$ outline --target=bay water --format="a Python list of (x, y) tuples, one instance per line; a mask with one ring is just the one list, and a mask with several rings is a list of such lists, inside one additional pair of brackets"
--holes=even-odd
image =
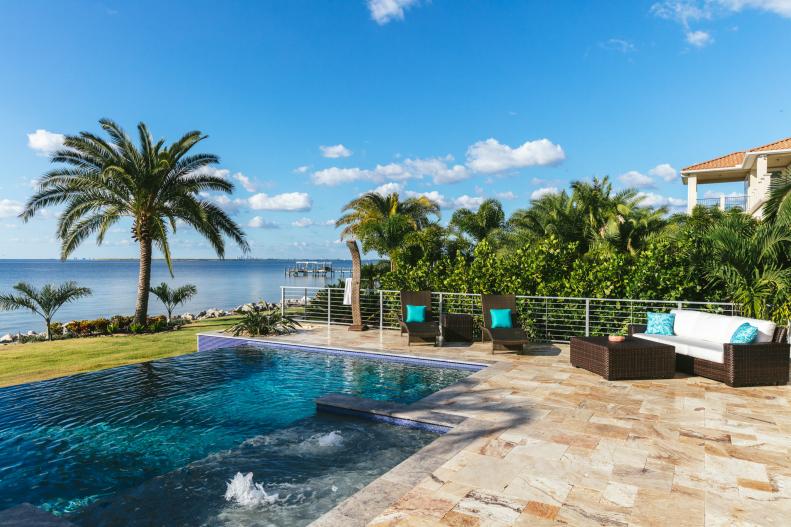
[[(208, 260), (174, 260), (174, 278), (169, 273), (164, 260), (154, 260), (152, 267), (152, 286), (164, 281), (173, 287), (191, 283), (197, 286), (198, 294), (185, 305), (176, 309), (176, 313), (190, 312), (195, 313), (211, 308), (230, 309), (245, 303), (263, 300), (270, 302), (280, 301), (280, 285), (311, 287), (336, 282), (340, 275), (325, 278), (319, 276), (285, 277), (285, 269), (294, 266), (295, 260)], [(0, 293), (11, 293), (13, 284), (24, 281), (38, 287), (48, 283), (59, 283), (72, 280), (92, 289), (92, 295), (66, 305), (57, 312), (55, 322), (134, 314), (138, 269), (138, 260), (0, 260)], [(31, 330), (39, 332), (44, 330), (42, 319), (28, 310), (0, 311), (0, 335)], [(161, 303), (152, 294), (149, 301), (149, 313), (153, 315), (166, 313)], [(352, 262), (333, 260), (334, 269), (349, 269)]]

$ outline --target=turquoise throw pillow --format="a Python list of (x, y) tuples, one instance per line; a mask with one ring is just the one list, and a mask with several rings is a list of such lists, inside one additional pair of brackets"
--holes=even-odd
[(491, 323), (492, 329), (499, 328), (512, 328), (511, 309), (490, 309)]
[(421, 323), (426, 321), (426, 306), (420, 305), (406, 305), (406, 323)]
[(745, 322), (736, 329), (731, 338), (730, 342), (736, 344), (748, 344), (753, 342), (757, 339), (758, 333), (758, 329), (750, 324)]
[(669, 313), (647, 312), (647, 325), (646, 334), (671, 336), (674, 335), (674, 326), (675, 314)]

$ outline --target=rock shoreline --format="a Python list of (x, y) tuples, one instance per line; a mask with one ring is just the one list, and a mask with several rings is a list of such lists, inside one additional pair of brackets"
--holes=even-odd
[[(174, 315), (173, 319), (185, 322), (191, 322), (224, 317), (228, 316), (241, 314), (259, 308), (280, 308), (280, 303), (269, 303), (262, 301), (255, 303), (250, 303), (242, 304), (230, 310), (226, 310), (217, 308), (212, 308), (195, 313), (187, 312), (178, 315)], [(45, 338), (45, 332), (38, 332), (30, 330), (26, 332), (8, 333), (4, 335), (0, 336), (0, 344), (8, 344), (20, 341), (20, 339), (41, 340)], [(303, 306), (307, 300), (303, 298), (301, 299), (292, 299), (287, 301), (286, 305), (290, 307)], [(63, 324), (63, 336), (78, 337), (65, 328), (72, 320)]]

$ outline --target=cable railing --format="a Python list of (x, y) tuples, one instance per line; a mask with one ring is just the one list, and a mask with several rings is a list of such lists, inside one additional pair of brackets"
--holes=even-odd
[[(604, 335), (625, 333), (629, 324), (644, 324), (648, 311), (668, 311), (675, 308), (704, 311), (729, 315), (740, 315), (740, 307), (733, 303), (713, 302), (562, 297), (526, 296), (517, 295), (517, 310), (528, 334), (535, 340), (553, 342), (567, 342), (574, 336)], [(343, 303), (344, 292), (342, 288), (281, 286), (281, 310), (302, 322), (344, 325), (352, 324), (351, 306)], [(363, 322), (371, 328), (398, 329), (401, 311), (399, 291), (369, 289), (360, 292), (360, 303)], [(432, 292), (432, 308), (438, 320), (443, 313), (459, 313), (471, 315), (475, 320), (476, 336), (480, 336), (480, 328), (482, 321), (480, 294), (464, 293)]]

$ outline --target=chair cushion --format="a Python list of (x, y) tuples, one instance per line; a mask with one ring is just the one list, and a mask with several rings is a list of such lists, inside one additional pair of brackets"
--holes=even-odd
[(513, 328), (511, 313), (511, 309), (490, 309), (491, 323), (491, 329), (500, 328)]
[(637, 333), (632, 336), (673, 346), (676, 353), (702, 359), (721, 364), (724, 363), (724, 350), (722, 344), (686, 337), (675, 335), (671, 336), (659, 335), (655, 335), (644, 333)]
[(670, 312), (675, 314), (674, 333), (679, 336), (692, 338), (719, 343), (728, 343), (735, 332), (745, 321), (758, 329), (758, 335), (755, 342), (771, 342), (777, 325), (771, 321), (734, 316), (730, 316), (689, 310), (675, 309)]
[(426, 321), (426, 306), (420, 305), (406, 305), (406, 318), (405, 322), (410, 323), (421, 323)]
[(647, 312), (647, 326), (646, 333), (656, 335), (674, 335), (673, 329), (674, 327), (675, 314), (671, 313), (667, 313)]
[(744, 344), (748, 344), (754, 342), (758, 335), (758, 329), (750, 324), (746, 322), (738, 327), (731, 337), (731, 343)]

